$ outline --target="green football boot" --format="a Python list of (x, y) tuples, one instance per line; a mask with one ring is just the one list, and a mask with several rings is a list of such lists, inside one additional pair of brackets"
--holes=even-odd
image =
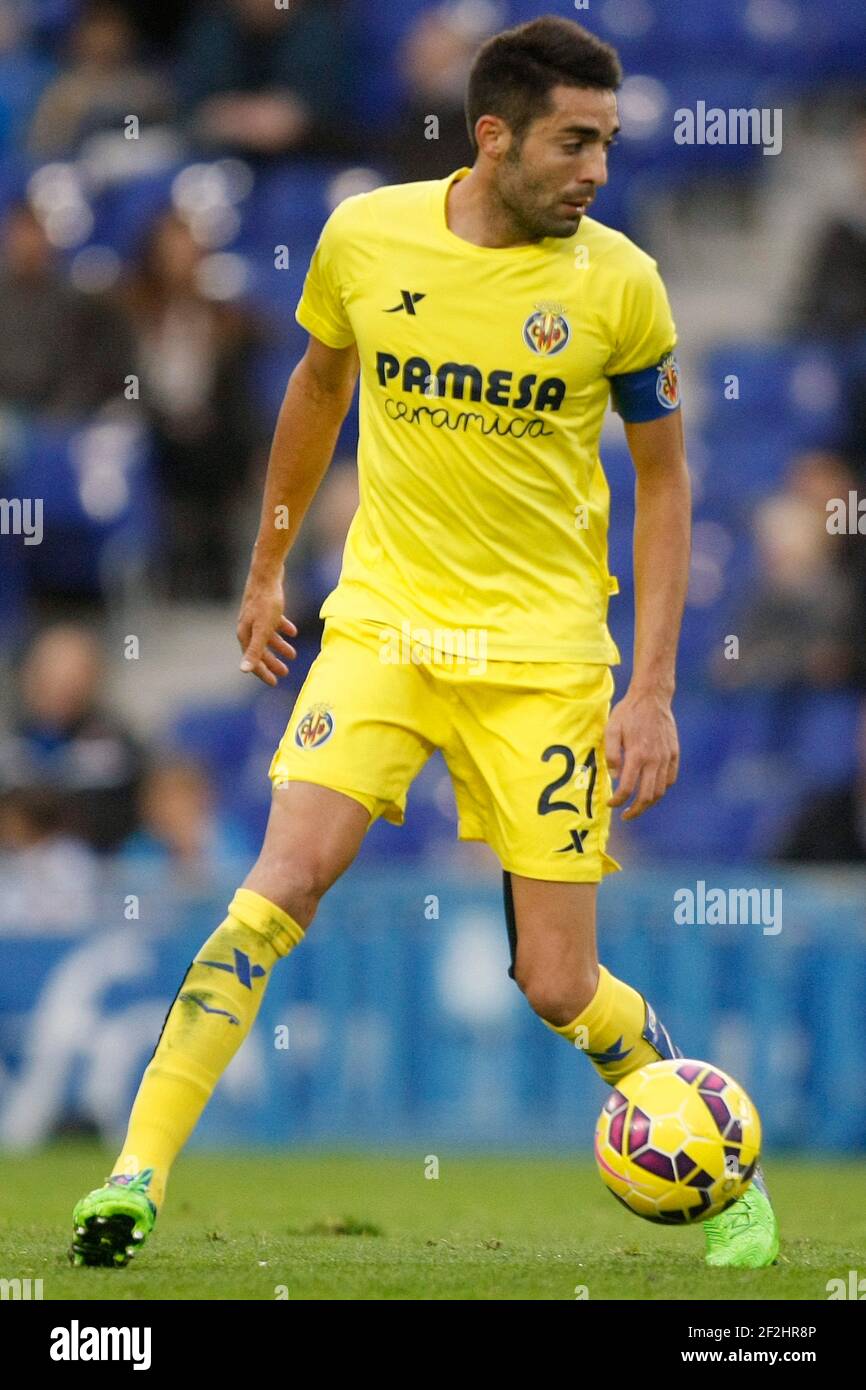
[(775, 1264), (779, 1253), (779, 1233), (777, 1220), (766, 1191), (754, 1181), (744, 1194), (723, 1213), (704, 1222), (706, 1241), (705, 1259), (707, 1264), (715, 1267), (762, 1268)]
[(103, 1186), (90, 1192), (77, 1203), (73, 1212), (73, 1241), (68, 1253), (73, 1266), (98, 1266), (116, 1268), (125, 1266), (144, 1242), (156, 1223), (157, 1207), (146, 1193), (154, 1170), (147, 1169), (132, 1176), (119, 1174), (111, 1176)]

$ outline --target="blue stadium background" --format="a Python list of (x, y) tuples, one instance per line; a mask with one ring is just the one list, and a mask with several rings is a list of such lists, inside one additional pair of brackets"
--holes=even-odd
[[(696, 569), (683, 629), (676, 710), (684, 754), (678, 787), (616, 843), (626, 871), (602, 891), (603, 959), (648, 993), (686, 1052), (715, 1057), (754, 1090), (772, 1147), (866, 1148), (864, 874), (851, 853), (828, 864), (790, 848), (803, 817), (858, 783), (863, 762), (860, 562), (846, 557), (850, 614), (834, 639), (844, 658), (836, 673), (770, 670), (732, 686), (719, 676), (719, 655), (764, 584), (753, 522), (763, 504), (789, 490), (791, 460), (810, 452), (833, 456), (856, 487), (861, 459), (855, 403), (866, 373), (866, 321), (839, 325), (786, 316), (781, 306), (772, 332), (733, 334), (710, 323), (681, 349), (696, 491)], [(154, 128), (123, 144), (116, 111), (89, 110), (72, 145), (48, 155), (34, 150), (33, 123), (46, 92), (71, 68), (70, 45), (83, 10), (62, 0), (3, 5), (0, 63), (0, 215), (26, 202), (45, 227), (57, 275), (85, 294), (112, 299), (137, 261), (154, 222), (171, 208), (201, 242), (204, 282), (217, 302), (241, 305), (260, 326), (246, 369), (249, 407), (266, 436), (305, 338), (292, 315), (320, 228), (340, 195), (400, 175), (412, 130), (419, 178), (426, 152), (414, 114), (433, 98), (410, 91), (403, 54), (425, 16), (443, 14), (461, 36), (551, 12), (568, 13), (617, 46), (632, 85), (623, 95), (623, 135), (593, 214), (646, 244), (675, 283), (669, 247), (653, 239), (654, 208), (724, 206), (746, 224), (774, 164), (756, 145), (674, 146), (673, 111), (687, 105), (784, 109), (787, 150), (814, 120), (836, 138), (840, 161), (866, 95), (866, 9), (850, 0), (606, 1), (586, 8), (524, 3), (434, 5), (417, 0), (340, 0), (324, 8), (333, 27), (328, 85), (304, 98), (322, 114), (321, 137), (266, 155), (202, 139), (188, 98), (197, 68), (215, 64), (214, 6), (171, 6), (163, 26), (130, 15), (136, 65), (173, 95)], [(149, 634), (190, 622), (226, 636), (205, 649), (196, 689), (176, 693), (171, 659), (145, 642), (141, 664), (151, 663), (149, 703), (137, 700), (133, 679), (119, 676), (116, 706), (150, 760), (194, 758), (207, 784), (225, 855), (200, 864), (192, 885), (154, 829), (139, 822), (110, 854), (97, 846), (88, 905), (77, 918), (32, 920), (25, 904), (0, 918), (0, 1143), (28, 1146), (69, 1125), (117, 1133), (178, 978), (253, 855), (267, 815), (267, 764), (286, 719), (292, 692), (252, 691), (225, 672), (235, 610), (160, 584), (167, 524), (158, 438), (144, 409), (124, 410), (125, 361), (117, 360), (117, 388), (89, 412), (45, 411), (0, 392), (0, 493), (44, 500), (45, 538), (39, 547), (0, 536), (0, 658), (7, 676), (6, 740), (20, 718), (13, 680), (34, 640), (54, 621), (84, 622), (104, 640), (110, 673), (121, 668), (121, 638), (145, 612)], [(406, 828), (374, 827), (357, 868), (330, 896), (308, 941), (270, 991), (258, 1027), (210, 1107), (195, 1142), (395, 1140), (435, 1133), (473, 1144), (568, 1144), (586, 1141), (604, 1087), (533, 1019), (510, 982), (497, 876), (492, 866), (451, 845), (455, 819), (437, 762), (418, 779)], [(633, 475), (622, 437), (613, 425), (601, 450), (612, 491), (611, 567), (621, 581), (611, 620), (624, 660), (616, 684), (624, 690), (630, 662)], [(781, 887), (785, 927), (674, 925), (673, 892), (700, 880), (722, 887)], [(333, 574), (313, 545), (290, 579), (303, 615), (301, 668), (317, 650), (316, 611)], [(231, 501), (243, 541), (257, 495), (254, 469)], [(28, 868), (20, 843), (9, 839), (0, 852), (17, 882)], [(341, 438), (339, 467), (348, 469), (358, 421), (354, 407)], [(51, 783), (57, 743), (39, 742), (41, 775)], [(141, 897), (140, 917), (124, 920), (126, 895)], [(720, 384), (737, 375), (740, 398), (727, 400)], [(272, 1044), (281, 1023), (290, 1029), (285, 1053)], [(288, 269), (274, 269), (277, 246), (289, 248)]]

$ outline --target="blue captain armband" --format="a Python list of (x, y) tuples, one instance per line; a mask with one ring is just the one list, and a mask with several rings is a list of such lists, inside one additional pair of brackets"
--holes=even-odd
[(669, 352), (656, 365), (638, 371), (609, 377), (614, 409), (627, 423), (639, 423), (654, 420), (680, 407), (680, 394), (678, 366), (674, 352)]

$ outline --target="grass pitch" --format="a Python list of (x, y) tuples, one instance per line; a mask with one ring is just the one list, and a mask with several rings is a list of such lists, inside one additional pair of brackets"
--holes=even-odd
[(66, 1261), (74, 1201), (105, 1178), (112, 1155), (95, 1147), (65, 1144), (29, 1157), (0, 1155), (0, 1277), (42, 1279), (44, 1299), (429, 1300), (573, 1300), (582, 1285), (591, 1300), (825, 1300), (827, 1280), (866, 1270), (866, 1166), (857, 1162), (768, 1160), (766, 1173), (782, 1229), (781, 1264), (764, 1271), (714, 1270), (703, 1264), (703, 1231), (661, 1229), (629, 1215), (605, 1192), (591, 1164), (563, 1159), (439, 1154), (439, 1179), (425, 1178), (424, 1152), (381, 1156), (300, 1152), (182, 1156), (175, 1168), (165, 1207), (144, 1249), (125, 1271), (75, 1270)]

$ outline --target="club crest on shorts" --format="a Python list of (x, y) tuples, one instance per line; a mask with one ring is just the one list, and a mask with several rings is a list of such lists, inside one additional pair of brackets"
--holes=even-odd
[(524, 343), (537, 355), (551, 356), (560, 352), (569, 342), (571, 329), (562, 305), (558, 304), (537, 304), (534, 311), (526, 320), (523, 330)]
[(299, 747), (310, 749), (320, 746), (329, 739), (333, 732), (335, 723), (333, 714), (329, 707), (323, 704), (316, 704), (300, 719), (295, 732), (295, 742)]
[(662, 359), (657, 368), (658, 374), (656, 389), (657, 397), (661, 405), (668, 409), (674, 409), (680, 404), (679, 378), (678, 365), (674, 353), (670, 353)]

